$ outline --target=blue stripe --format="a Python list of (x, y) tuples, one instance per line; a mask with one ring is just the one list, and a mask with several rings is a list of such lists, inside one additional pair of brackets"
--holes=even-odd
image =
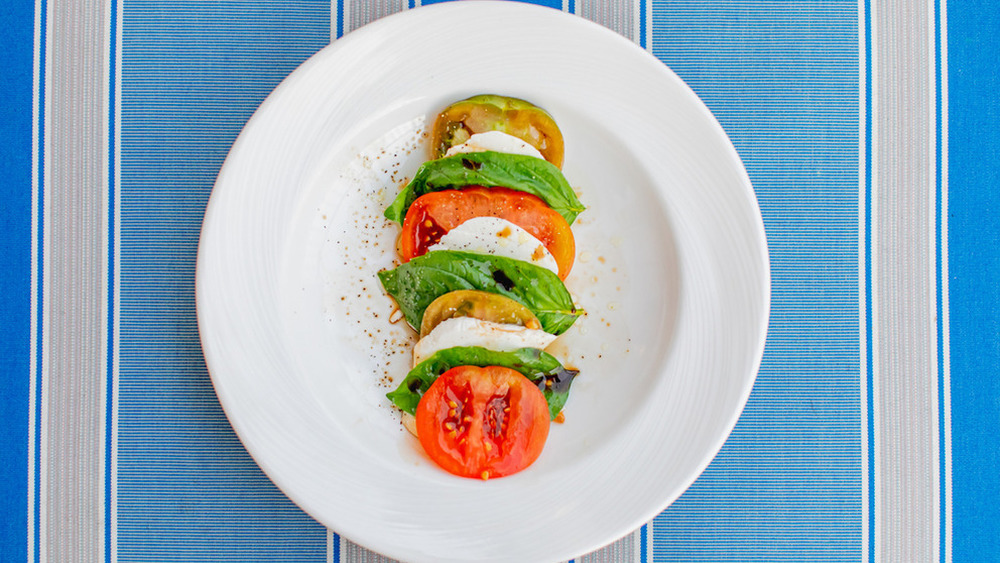
[(647, 0), (640, 0), (639, 5), (639, 45), (644, 49), (648, 48), (646, 36), (647, 34), (647, 21), (646, 23), (647, 15)]
[(864, 492), (869, 477), (864, 470), (865, 360), (862, 350), (867, 335), (858, 302), (867, 292), (862, 271), (862, 186), (861, 85), (863, 59), (858, 45), (866, 30), (859, 21), (858, 0), (709, 0), (652, 0), (651, 51), (684, 79), (717, 117), (745, 163), (759, 201), (770, 250), (772, 281), (772, 305), (768, 339), (757, 381), (739, 423), (718, 455), (691, 488), (653, 522), (651, 547), (655, 561), (856, 561), (864, 558)]
[(194, 265), (204, 207), (221, 164), (241, 128), (270, 91), (301, 62), (330, 42), (330, 0), (251, 1), (247, 0), (177, 1), (167, 10), (157, 0), (136, 0), (122, 3), (119, 264), (118, 456), (117, 460), (118, 554), (122, 561), (325, 561), (327, 552), (327, 531), (286, 498), (259, 469), (233, 432), (213, 390), (199, 345), (194, 298)]
[(649, 525), (648, 524), (641, 526), (640, 533), (640, 561), (643, 563), (647, 563), (648, 553), (647, 545), (648, 539), (648, 529)]
[(40, 15), (39, 32), (38, 95), (37, 149), (38, 157), (37, 183), (38, 187), (35, 236), (37, 243), (36, 257), (37, 263), (35, 274), (37, 281), (36, 298), (37, 302), (35, 311), (37, 327), (35, 356), (36, 362), (36, 385), (34, 401), (35, 413), (34, 427), (35, 431), (34, 448), (34, 493), (33, 520), (34, 532), (32, 540), (35, 563), (39, 562), (42, 547), (40, 543), (41, 471), (41, 417), (43, 373), (42, 366), (44, 336), (43, 332), (44, 290), (44, 215), (45, 187), (44, 180), (45, 158), (45, 137), (44, 133), (45, 109), (46, 39), (47, 0), (40, 0), (38, 8)]
[(344, 10), (345, 0), (337, 0), (337, 10), (336, 33), (336, 38), (343, 37), (344, 33)]
[(865, 358), (866, 372), (864, 376), (866, 381), (867, 461), (867, 500), (868, 520), (866, 524), (868, 541), (868, 561), (872, 563), (876, 562), (875, 549), (875, 534), (876, 508), (874, 491), (875, 483), (875, 438), (874, 415), (874, 390), (872, 296), (873, 296), (871, 275), (872, 269), (871, 253), (872, 249), (872, 76), (872, 43), (873, 39), (871, 1), (864, 0), (864, 16), (861, 24), (864, 29), (865, 42), (864, 61), (865, 84), (864, 99), (865, 146), (864, 179), (864, 199), (865, 203), (864, 222), (865, 241), (864, 256), (865, 326), (866, 353)]
[(1000, 399), (1000, 218), (1000, 192), (997, 188), (1000, 177), (1000, 108), (996, 102), (1000, 86), (997, 56), (997, 31), (1000, 27), (1000, 3), (982, 0), (947, 3), (948, 133), (948, 184), (956, 189), (948, 189), (948, 249), (952, 464), (952, 534), (954, 562), (993, 560), (1000, 554), (1000, 473), (996, 472), (1000, 449)]
[(118, 0), (111, 0), (109, 30), (108, 126), (108, 183), (108, 224), (107, 297), (107, 326), (105, 416), (105, 535), (104, 540), (105, 562), (112, 563), (112, 549), (113, 519), (112, 506), (113, 482), (113, 454), (114, 418), (116, 414), (114, 408), (114, 389), (115, 383), (114, 364), (115, 338), (114, 321), (116, 313), (115, 300), (115, 282), (118, 275), (115, 262), (116, 222), (115, 209), (117, 204), (116, 197), (116, 147), (115, 142), (117, 97), (116, 92)]
[(0, 466), (0, 498), (4, 511), (0, 524), (0, 561), (23, 561), (28, 550), (28, 454), (31, 395), (30, 391), (31, 323), (31, 242), (32, 124), (34, 3), (26, 1), (4, 3), (0, 8), (0, 17), (4, 30), (0, 37), (0, 46), (4, 54), (0, 76), (0, 88), (4, 93), (6, 103), (0, 104), (0, 160), (0, 190), (4, 204), (0, 210), (0, 223), (4, 231), (0, 241), (0, 255), (4, 260), (0, 275), (0, 373), (4, 395), (0, 405), (0, 417), (4, 422), (0, 436), (0, 447), (4, 461)]

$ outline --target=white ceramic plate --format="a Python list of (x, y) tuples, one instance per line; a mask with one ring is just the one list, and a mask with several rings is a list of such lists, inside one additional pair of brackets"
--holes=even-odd
[[(348, 539), (390, 556), (409, 561), (556, 561), (581, 555), (623, 536), (655, 516), (690, 485), (723, 444), (747, 399), (761, 358), (769, 307), (769, 269), (762, 221), (748, 177), (724, 132), (691, 90), (652, 56), (605, 28), (554, 10), (516, 3), (475, 2), (433, 5), (388, 17), (352, 33), (315, 55), (285, 80), (263, 104), (237, 140), (219, 176), (206, 214), (198, 260), (197, 304), (204, 351), (218, 396), (241, 440), (272, 480), (307, 512)], [(567, 284), (587, 313), (556, 345), (556, 356), (581, 370), (565, 410), (566, 423), (554, 425), (544, 452), (536, 464), (516, 475), (484, 482), (447, 475), (426, 458), (383, 395), (408, 371), (412, 338), (403, 323), (390, 324), (391, 301), (382, 292), (374, 273), (392, 264), (395, 228), (379, 216), (402, 182), (426, 157), (426, 121), (449, 102), (480, 93), (497, 93), (529, 99), (551, 111), (566, 137), (566, 174), (588, 209), (574, 225), (579, 256)], [(442, 39), (475, 29), (475, 41), (446, 50)]]

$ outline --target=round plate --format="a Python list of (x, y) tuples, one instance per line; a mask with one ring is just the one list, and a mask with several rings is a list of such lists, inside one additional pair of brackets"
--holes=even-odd
[[(433, 5), (390, 16), (347, 35), (308, 60), (269, 96), (239, 136), (218, 178), (207, 211), (198, 255), (197, 306), (203, 347), (217, 394), (238, 435), (268, 476), (306, 512), (345, 537), (388, 556), (411, 561), (551, 561), (571, 558), (601, 547), (646, 523), (679, 496), (708, 464), (733, 428), (752, 386), (763, 350), (769, 305), (769, 272), (763, 225), (749, 179), (724, 132), (691, 90), (652, 56), (606, 28), (558, 11), (519, 3), (477, 2)], [(410, 367), (413, 338), (377, 282), (376, 271), (392, 266), (397, 227), (380, 217), (384, 208), (427, 155), (426, 129), (436, 112), (452, 101), (484, 92), (525, 98), (549, 110), (561, 127), (567, 144), (564, 172), (588, 209), (576, 222), (577, 262), (566, 284), (587, 313), (553, 348), (555, 355), (580, 371), (565, 410), (565, 423), (553, 425), (545, 451), (534, 465), (517, 475), (486, 481), (457, 478), (438, 469), (423, 453), (385, 397)], [(476, 34), (460, 45), (441, 40), (471, 30)]]

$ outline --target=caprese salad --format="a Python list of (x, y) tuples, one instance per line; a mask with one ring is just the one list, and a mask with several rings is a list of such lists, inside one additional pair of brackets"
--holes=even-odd
[(509, 475), (530, 466), (541, 454), (552, 420), (561, 421), (570, 386), (577, 373), (545, 350), (583, 314), (563, 282), (570, 273), (576, 253), (571, 225), (584, 208), (561, 172), (564, 154), (563, 136), (550, 114), (525, 100), (493, 95), (481, 95), (453, 103), (436, 116), (431, 137), (431, 160), (424, 163), (385, 211), (386, 217), (402, 226), (397, 245), (400, 265), (377, 276), (419, 338), (414, 348), (413, 368), (388, 398), (403, 412), (404, 424), (417, 438), (430, 458), (446, 471), (465, 477), (487, 479)]

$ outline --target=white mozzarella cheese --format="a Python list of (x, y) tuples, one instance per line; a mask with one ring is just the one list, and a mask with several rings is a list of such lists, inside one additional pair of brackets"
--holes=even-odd
[(543, 159), (543, 155), (533, 146), (519, 138), (500, 131), (490, 131), (474, 134), (462, 144), (453, 146), (446, 152), (446, 156), (452, 156), (456, 154), (476, 152), (491, 151), (530, 156)]
[(504, 324), (468, 317), (454, 317), (442, 321), (429, 333), (418, 341), (414, 348), (414, 366), (426, 359), (439, 350), (462, 346), (480, 346), (491, 350), (505, 352), (527, 347), (540, 349), (544, 349), (554, 341), (556, 336), (543, 331), (510, 324)]
[(520, 226), (504, 219), (493, 217), (476, 217), (466, 221), (448, 232), (435, 244), (428, 248), (428, 251), (443, 250), (465, 251), (506, 257), (531, 263), (540, 266), (558, 274), (558, 263), (542, 242)]
[(407, 412), (403, 411), (401, 414), (401, 422), (405, 429), (411, 433), (414, 437), (418, 437), (416, 426), (415, 416)]

